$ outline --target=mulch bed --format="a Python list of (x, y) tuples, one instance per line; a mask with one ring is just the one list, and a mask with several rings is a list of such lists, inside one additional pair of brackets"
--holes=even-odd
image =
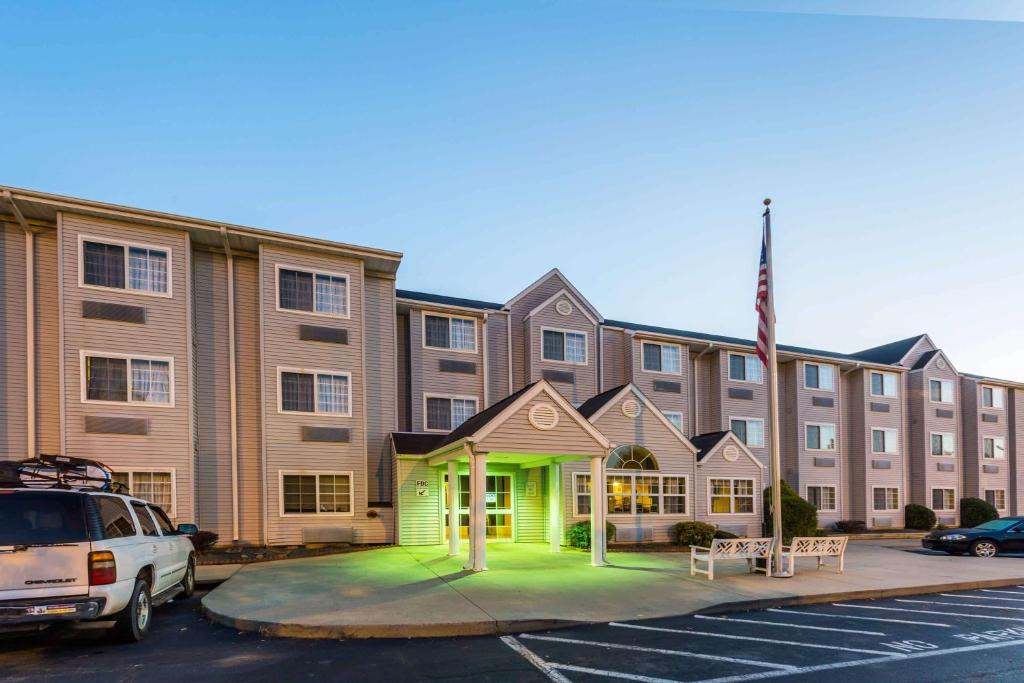
[(304, 558), (363, 551), (387, 546), (389, 544), (325, 544), (313, 546), (226, 546), (216, 547), (198, 556), (198, 565), (243, 564), (279, 560)]

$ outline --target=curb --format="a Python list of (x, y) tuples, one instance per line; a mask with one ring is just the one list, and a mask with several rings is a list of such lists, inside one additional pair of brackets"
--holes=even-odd
[[(380, 639), (514, 635), (521, 633), (606, 623), (605, 621), (587, 621), (564, 619), (485, 620), (473, 622), (399, 625), (377, 624), (351, 625), (311, 625), (238, 618), (216, 612), (208, 607), (204, 600), (201, 611), (212, 622), (241, 631), (256, 632), (264, 636), (310, 639)], [(716, 615), (770, 608), (817, 604), (843, 600), (877, 599), (934, 593), (945, 591), (958, 591), (1000, 587), (1024, 584), (1023, 577), (1014, 579), (993, 579), (882, 589), (870, 589), (812, 595), (769, 598), (721, 603), (682, 614), (653, 617), (639, 621), (661, 620), (675, 616), (704, 615)]]

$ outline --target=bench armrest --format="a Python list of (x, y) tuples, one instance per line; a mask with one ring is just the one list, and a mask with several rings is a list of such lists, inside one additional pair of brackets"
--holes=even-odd
[(690, 545), (690, 551), (698, 550), (705, 551), (710, 551), (710, 547), (704, 547), (700, 546)]

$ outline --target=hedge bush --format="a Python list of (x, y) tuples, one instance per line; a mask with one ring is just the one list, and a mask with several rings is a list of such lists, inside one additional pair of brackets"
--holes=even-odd
[(840, 520), (835, 523), (836, 529), (844, 533), (862, 533), (866, 531), (866, 522), (862, 520)]
[(935, 526), (937, 519), (935, 513), (930, 509), (922, 505), (916, 504), (909, 504), (905, 506), (905, 527), (910, 529), (929, 530)]
[(985, 522), (995, 519), (999, 517), (998, 511), (990, 504), (984, 500), (976, 498), (964, 498), (960, 500), (960, 527), (967, 528), (975, 527)]
[[(567, 532), (566, 539), (569, 546), (582, 549), (590, 549), (591, 545), (591, 526), (589, 521), (582, 521), (573, 525)], [(606, 533), (607, 541), (610, 542), (614, 540), (616, 531), (615, 525), (610, 522), (606, 522)]]
[[(783, 527), (782, 532), (783, 542), (789, 544), (795, 536), (816, 536), (818, 528), (817, 511), (814, 505), (800, 497), (784, 480), (781, 482), (782, 516)], [(773, 533), (773, 522), (771, 510), (771, 486), (763, 491), (763, 499), (765, 535), (770, 537)]]
[(693, 545), (705, 547), (710, 546), (711, 542), (715, 537), (716, 529), (713, 525), (702, 522), (689, 521), (687, 522), (679, 522), (671, 527), (671, 536), (674, 543), (686, 546)]
[(739, 536), (731, 532), (721, 529), (716, 529), (714, 533), (714, 539), (734, 539), (739, 538)]
[(219, 539), (219, 535), (214, 532), (201, 530), (190, 537), (195, 550), (200, 553), (204, 553), (208, 551), (216, 544)]

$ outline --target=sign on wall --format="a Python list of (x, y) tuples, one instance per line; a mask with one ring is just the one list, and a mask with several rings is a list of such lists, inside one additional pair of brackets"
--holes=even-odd
[(526, 485), (526, 497), (536, 497), (538, 493), (537, 481), (529, 481)]
[(427, 480), (415, 480), (416, 497), (426, 497), (428, 494), (428, 484)]

